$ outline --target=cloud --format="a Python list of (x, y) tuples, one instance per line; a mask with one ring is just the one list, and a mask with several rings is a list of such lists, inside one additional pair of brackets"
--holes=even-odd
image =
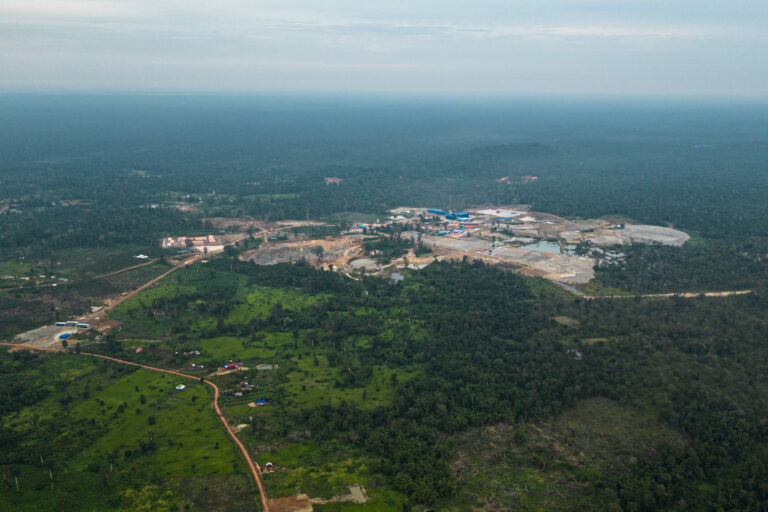
[[(449, 86), (459, 89), (551, 90), (579, 83), (582, 90), (611, 88), (627, 91), (636, 84), (659, 84), (658, 89), (677, 87), (669, 77), (679, 76), (677, 86), (714, 91), (725, 82), (718, 74), (729, 73), (729, 88), (743, 76), (744, 88), (768, 90), (754, 66), (768, 59), (768, 15), (758, 2), (717, 3), (712, 0), (473, 0), (393, 0), (375, 3), (346, 0), (223, 0), (216, 2), (188, 0), (5, 0), (0, 6), (0, 87), (23, 87), (25, 83), (68, 84), (138, 84), (151, 74), (154, 87), (209, 87), (211, 74), (218, 74), (217, 87), (236, 76), (244, 87), (279, 87), (297, 81), (308, 88), (352, 85), (361, 88), (393, 87), (420, 89)], [(330, 70), (345, 70), (335, 77)]]

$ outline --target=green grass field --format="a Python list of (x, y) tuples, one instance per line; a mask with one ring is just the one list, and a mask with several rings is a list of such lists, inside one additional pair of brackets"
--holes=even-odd
[[(181, 346), (194, 345), (202, 352), (201, 356), (189, 360), (213, 370), (213, 364), (231, 360), (241, 362), (247, 369), (241, 374), (216, 377), (219, 387), (231, 392), (221, 400), (227, 416), (233, 424), (254, 424), (239, 435), (257, 454), (263, 464), (268, 456), (286, 469), (266, 476), (270, 497), (294, 495), (301, 490), (315, 497), (329, 498), (346, 493), (350, 484), (363, 484), (372, 500), (364, 505), (333, 503), (318, 506), (318, 510), (401, 510), (406, 498), (392, 490), (384, 477), (372, 471), (369, 456), (352, 448), (309, 442), (286, 442), (284, 435), (287, 418), (304, 410), (346, 403), (366, 411), (391, 405), (397, 387), (418, 374), (420, 366), (414, 363), (387, 365), (370, 358), (372, 335), (362, 335), (338, 339), (331, 336), (333, 325), (313, 330), (293, 328), (294, 320), (331, 296), (306, 294), (292, 288), (277, 288), (254, 283), (244, 277), (193, 265), (118, 307), (113, 316), (124, 322), (121, 336), (129, 337), (131, 346), (141, 337), (166, 340), (151, 347), (180, 351)], [(425, 335), (418, 323), (408, 326), (408, 310), (361, 307), (353, 311), (333, 312), (333, 321), (342, 324), (376, 325), (378, 336), (385, 340), (395, 340), (406, 328), (415, 340)], [(179, 472), (173, 460), (178, 457), (178, 446), (166, 446), (155, 456), (158, 471)], [(101, 455), (115, 449), (119, 439), (107, 436), (93, 444)], [(198, 467), (212, 475), (220, 475), (223, 467), (206, 465), (204, 450), (196, 456)], [(245, 379), (256, 387), (240, 398), (234, 397), (235, 383)], [(132, 396), (125, 408), (131, 411), (137, 407), (128, 381), (115, 396)], [(249, 402), (261, 398), (274, 402), (273, 406), (249, 407)], [(125, 417), (127, 428), (135, 431), (142, 425), (139, 419)], [(255, 366), (262, 363), (278, 365), (277, 370), (257, 371)], [(176, 397), (161, 394), (154, 399), (172, 404)], [(208, 437), (201, 437), (201, 448), (210, 449)], [(268, 327), (252, 331), (253, 321)], [(202, 305), (200, 296), (217, 297)], [(184, 324), (183, 335), (171, 327)], [(91, 405), (91, 414), (101, 414), (101, 409)], [(279, 447), (266, 452), (262, 449), (265, 444)], [(188, 443), (182, 431), (179, 435), (186, 449)], [(126, 445), (138, 442), (139, 437), (125, 440)], [(221, 296), (221, 307), (212, 305)], [(173, 383), (160, 380), (166, 388)], [(202, 434), (193, 429), (188, 435)], [(174, 299), (184, 305), (177, 308)]]
[(362, 505), (350, 503), (333, 503), (317, 506), (317, 510), (402, 511), (402, 504), (406, 501), (402, 495), (380, 484), (382, 477), (373, 472), (365, 455), (357, 452), (354, 448), (331, 441), (323, 442), (306, 441), (282, 445), (275, 449), (258, 454), (258, 462), (263, 466), (269, 461), (277, 467), (276, 471), (263, 475), (268, 494), (272, 497), (282, 497), (306, 492), (311, 498), (323, 498), (328, 499), (349, 493), (348, 485), (361, 484), (366, 488), (369, 501)]
[[(207, 510), (253, 510), (256, 497), (248, 478), (244, 460), (213, 413), (210, 402), (212, 393), (208, 386), (186, 379), (188, 389), (178, 392), (173, 389), (181, 380), (172, 376), (104, 362), (84, 356), (53, 354), (26, 356), (22, 364), (14, 365), (15, 356), (1, 350), (0, 361), (3, 366), (3, 385), (7, 387), (13, 367), (23, 372), (24, 385), (33, 386), (44, 396), (0, 417), (4, 442), (11, 442), (0, 459), (0, 473), (7, 476), (0, 484), (0, 502), (2, 510), (144, 510), (148, 511)], [(20, 483), (18, 493), (7, 477), (17, 474)], [(229, 499), (232, 508), (208, 506)]]
[[(140, 444), (147, 440), (151, 431), (156, 448), (148, 454), (148, 462), (158, 474), (180, 477), (219, 475), (245, 471), (245, 467), (219, 422), (213, 413), (210, 405), (211, 393), (209, 386), (168, 375), (140, 370), (120, 380), (71, 410), (72, 416), (84, 418), (96, 418), (105, 422), (109, 429), (107, 434), (95, 440), (91, 446), (79, 454), (71, 463), (74, 468), (85, 468), (91, 459), (105, 457), (111, 453), (123, 454), (140, 449)], [(181, 392), (175, 392), (174, 387), (182, 382), (189, 387)], [(145, 403), (141, 403), (143, 394)]]
[(397, 382), (402, 383), (417, 374), (415, 370), (407, 371), (400, 369), (386, 368), (380, 365), (374, 366), (372, 377), (365, 385), (357, 387), (340, 387), (336, 385), (344, 370), (330, 366), (325, 355), (317, 355), (317, 366), (312, 357), (304, 357), (293, 362), (297, 365), (287, 375), (288, 380), (284, 387), (287, 395), (286, 406), (293, 408), (310, 408), (330, 404), (337, 404), (342, 401), (352, 403), (362, 409), (370, 409), (391, 404)]
[(245, 324), (255, 317), (268, 315), (273, 305), (280, 303), (284, 309), (295, 311), (313, 304), (322, 298), (322, 296), (300, 294), (293, 291), (263, 286), (251, 286), (246, 289), (241, 287), (237, 293), (244, 295), (244, 302), (236, 305), (224, 322), (228, 324)]

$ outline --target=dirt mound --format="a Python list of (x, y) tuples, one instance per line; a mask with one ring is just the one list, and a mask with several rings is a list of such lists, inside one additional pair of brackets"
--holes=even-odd
[(268, 507), (271, 512), (312, 512), (313, 508), (312, 503), (308, 495), (304, 494), (300, 494), (295, 496), (281, 498), (277, 498), (268, 500)]

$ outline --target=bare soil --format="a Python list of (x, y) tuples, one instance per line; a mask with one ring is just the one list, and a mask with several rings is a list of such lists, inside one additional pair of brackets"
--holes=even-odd
[(313, 509), (312, 502), (307, 494), (300, 494), (299, 495), (281, 498), (277, 498), (268, 500), (268, 505), (270, 512), (312, 512)]

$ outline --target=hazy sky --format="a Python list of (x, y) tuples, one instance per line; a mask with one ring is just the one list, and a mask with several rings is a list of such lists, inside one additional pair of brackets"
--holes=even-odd
[(768, 0), (376, 0), (242, 0), (0, 0), (0, 90), (41, 90), (72, 89), (172, 91), (258, 91), (269, 90), (398, 91), (452, 93), (572, 93), (730, 95), (768, 96)]

